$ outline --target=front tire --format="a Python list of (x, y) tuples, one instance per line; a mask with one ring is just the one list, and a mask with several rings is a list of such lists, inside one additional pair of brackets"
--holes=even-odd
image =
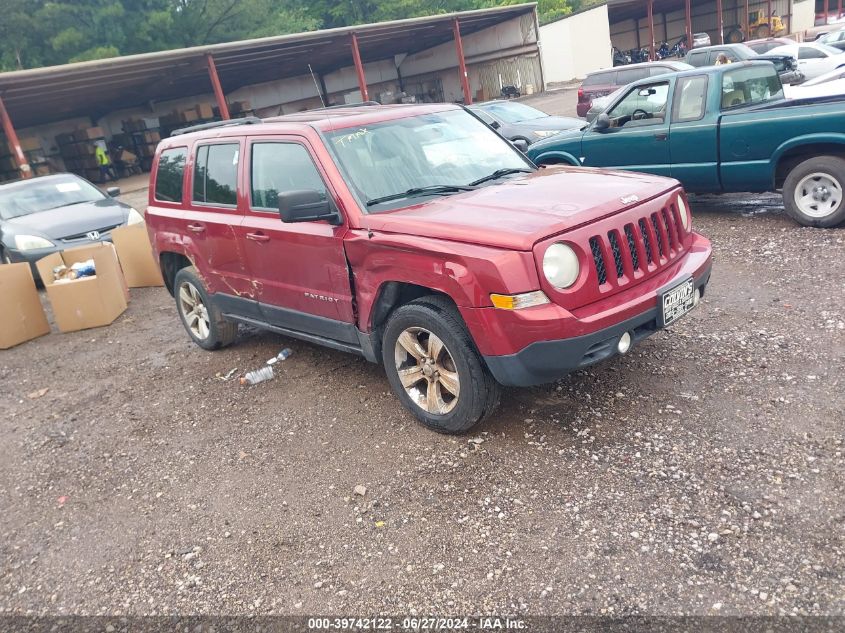
[(237, 337), (238, 325), (225, 319), (219, 309), (210, 300), (207, 292), (194, 266), (179, 269), (174, 278), (174, 293), (180, 318), (188, 333), (195, 343), (206, 350), (215, 350), (230, 345)]
[(783, 192), (785, 211), (801, 225), (822, 228), (833, 227), (845, 221), (845, 197), (842, 192), (845, 188), (845, 159), (832, 156), (821, 156), (804, 160), (791, 170), (784, 181)]
[(382, 357), (387, 376), (393, 390), (403, 404), (427, 427), (438, 432), (452, 434), (465, 432), (490, 414), (498, 405), (500, 388), (488, 371), (457, 311), (447, 299), (431, 295), (398, 308), (389, 319), (384, 331)]

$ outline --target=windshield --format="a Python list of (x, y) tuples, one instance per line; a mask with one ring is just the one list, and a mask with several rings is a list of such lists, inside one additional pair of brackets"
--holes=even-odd
[(0, 187), (0, 218), (7, 220), (61, 207), (100, 200), (106, 197), (100, 190), (86, 181), (72, 175), (61, 175), (47, 178), (23, 181)]
[[(461, 109), (403, 118), (360, 128), (348, 128), (326, 133), (327, 144), (333, 151), (353, 190), (364, 204), (379, 199), (415, 189), (436, 187), (440, 189), (431, 195), (447, 195), (456, 192), (443, 189), (450, 187), (464, 187), (501, 169), (533, 170), (531, 164), (505, 140), (472, 115)], [(381, 211), (406, 204), (406, 199), (370, 205), (368, 212)]]
[(544, 118), (548, 116), (546, 113), (526, 105), (519, 103), (494, 103), (481, 105), (481, 108), (489, 112), (501, 120), (507, 123), (516, 123)]

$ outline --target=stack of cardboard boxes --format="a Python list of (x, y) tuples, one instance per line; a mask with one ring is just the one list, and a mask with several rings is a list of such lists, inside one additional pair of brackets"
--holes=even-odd
[(63, 133), (56, 136), (56, 141), (65, 166), (66, 170), (77, 174), (93, 182), (101, 182), (99, 167), (95, 154), (95, 142), (100, 141), (105, 141), (105, 135), (102, 128), (96, 126), (87, 128), (81, 128), (69, 133)]
[[(163, 286), (163, 281), (154, 257), (145, 225), (138, 224), (117, 229), (112, 232), (113, 243), (106, 242), (66, 250), (48, 255), (37, 262), (36, 267), (43, 283), (56, 326), (62, 332), (70, 332), (109, 325), (128, 308), (130, 287)], [(22, 263), (0, 266), (0, 300), (5, 308), (0, 313), (0, 349), (5, 349), (49, 333), (50, 329), (29, 265)], [(53, 270), (93, 259), (94, 275), (57, 283)]]
[[(49, 172), (44, 152), (39, 139), (34, 137), (19, 137), (19, 141), (29, 164), (35, 175), (44, 175)], [(0, 182), (15, 180), (20, 178), (19, 166), (14, 154), (14, 149), (5, 137), (0, 134)]]

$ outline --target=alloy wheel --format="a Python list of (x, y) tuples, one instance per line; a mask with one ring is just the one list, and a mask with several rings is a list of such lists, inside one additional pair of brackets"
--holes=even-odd
[(400, 381), (410, 399), (418, 406), (429, 414), (444, 415), (453, 410), (457, 404), (460, 394), (460, 380), (453, 357), (441, 339), (430, 331), (419, 327), (412, 327), (404, 330), (397, 339), (395, 347), (395, 363)]
[(812, 218), (823, 218), (834, 212), (843, 201), (843, 191), (842, 184), (834, 177), (826, 173), (816, 172), (806, 176), (800, 181), (795, 189), (794, 196), (795, 203), (802, 213)]
[(208, 338), (210, 331), (210, 322), (208, 309), (204, 303), (201, 294), (191, 282), (183, 281), (179, 288), (179, 307), (186, 321), (188, 328), (195, 337), (202, 340)]

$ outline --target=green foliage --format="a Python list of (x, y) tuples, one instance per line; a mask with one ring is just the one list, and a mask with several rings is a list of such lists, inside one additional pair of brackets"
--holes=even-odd
[[(146, 52), (365, 23), (438, 14), (520, 3), (525, 0), (57, 0), (0, 0), (3, 18), (0, 22), (0, 71), (12, 70)], [(562, 17), (584, 6), (596, 4), (599, 0), (539, 0), (538, 10), (541, 23)]]

